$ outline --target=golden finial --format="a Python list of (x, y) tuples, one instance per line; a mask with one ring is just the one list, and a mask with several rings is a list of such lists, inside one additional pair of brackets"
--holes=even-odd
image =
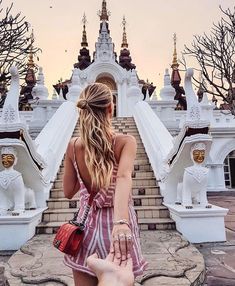
[(83, 27), (83, 32), (81, 46), (84, 47), (88, 47), (87, 37), (86, 30), (87, 19), (85, 13), (84, 14), (82, 19)]
[(102, 3), (102, 10), (98, 12), (98, 14), (100, 17), (100, 21), (108, 21), (109, 19), (110, 13), (107, 9), (107, 5), (106, 0), (103, 0)]
[(172, 68), (177, 69), (179, 66), (177, 59), (177, 53), (176, 44), (177, 40), (176, 33), (173, 34), (174, 46), (174, 50), (173, 57)]
[(128, 48), (127, 38), (126, 29), (126, 20), (124, 15), (123, 18), (123, 22), (122, 20), (123, 30), (123, 36), (121, 48)]
[(28, 68), (34, 68), (35, 66), (33, 59), (33, 50), (34, 34), (32, 29), (31, 37), (30, 35), (31, 41), (30, 50), (28, 62), (27, 64)]

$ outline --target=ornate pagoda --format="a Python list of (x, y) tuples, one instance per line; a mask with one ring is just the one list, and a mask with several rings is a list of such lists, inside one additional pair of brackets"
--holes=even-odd
[(177, 40), (175, 32), (173, 38), (174, 42), (174, 46), (173, 61), (171, 66), (172, 70), (171, 79), (171, 83), (174, 88), (176, 92), (174, 99), (178, 101), (176, 108), (176, 110), (185, 110), (187, 109), (187, 105), (185, 96), (185, 92), (183, 86), (180, 85), (181, 81), (181, 77), (179, 71), (179, 64), (177, 59), (177, 55), (176, 42)]

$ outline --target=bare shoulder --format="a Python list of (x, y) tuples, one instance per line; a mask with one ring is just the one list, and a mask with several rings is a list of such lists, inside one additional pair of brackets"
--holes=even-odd
[(69, 142), (67, 150), (67, 154), (71, 156), (73, 154), (74, 150), (75, 147), (76, 151), (81, 150), (82, 146), (81, 141), (79, 137), (72, 137)]
[(126, 145), (130, 145), (129, 146), (135, 147), (137, 146), (136, 139), (134, 136), (128, 134), (116, 133), (116, 145), (120, 145), (118, 146), (123, 147)]

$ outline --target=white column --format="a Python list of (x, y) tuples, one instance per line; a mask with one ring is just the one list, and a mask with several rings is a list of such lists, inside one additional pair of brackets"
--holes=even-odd
[(208, 184), (207, 189), (210, 191), (223, 191), (227, 190), (226, 185), (225, 187), (224, 171), (223, 164), (212, 164), (208, 165), (209, 169), (210, 169), (209, 174)]

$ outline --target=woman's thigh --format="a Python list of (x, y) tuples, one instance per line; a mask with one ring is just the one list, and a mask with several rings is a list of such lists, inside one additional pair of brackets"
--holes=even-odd
[(97, 278), (90, 275), (86, 273), (78, 271), (73, 270), (73, 274), (75, 285), (76, 286), (96, 286), (98, 285), (98, 281)]

